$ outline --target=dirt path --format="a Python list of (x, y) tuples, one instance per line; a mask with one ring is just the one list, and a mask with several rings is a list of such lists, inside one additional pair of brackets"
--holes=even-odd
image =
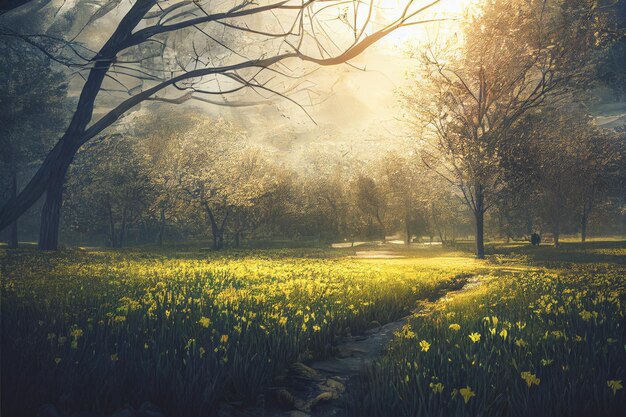
[[(410, 316), (401, 319), (368, 331), (361, 335), (341, 338), (336, 345), (336, 355), (325, 359), (314, 361), (306, 365), (299, 363), (294, 364), (280, 382), (280, 386), (271, 393), (282, 407), (274, 410), (266, 408), (261, 414), (241, 414), (245, 415), (261, 415), (269, 417), (345, 417), (344, 401), (353, 385), (354, 380), (363, 366), (376, 360), (383, 354), (385, 348), (394, 337), (394, 333), (406, 324)], [(460, 293), (480, 285), (480, 275), (465, 275), (454, 286), (442, 289), (431, 296), (418, 311), (422, 312), (434, 303), (443, 298), (449, 299)], [(289, 412), (284, 409), (292, 408)]]

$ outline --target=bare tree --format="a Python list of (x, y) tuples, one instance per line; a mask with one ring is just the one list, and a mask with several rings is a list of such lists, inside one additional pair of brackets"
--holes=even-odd
[[(85, 30), (95, 26), (102, 17), (122, 16), (104, 44), (96, 52), (73, 41), (83, 30), (70, 39), (59, 39), (43, 34), (24, 34), (14, 29), (2, 28), (0, 35), (19, 38), (40, 49), (43, 53), (73, 69), (84, 81), (76, 109), (64, 135), (60, 138), (39, 169), (17, 197), (11, 199), (0, 209), (0, 230), (4, 229), (28, 209), (45, 193), (46, 197), (42, 210), (39, 249), (57, 249), (60, 214), (65, 176), (78, 149), (143, 101), (152, 100), (180, 103), (194, 98), (225, 105), (225, 95), (250, 90), (259, 94), (261, 99), (267, 94), (277, 94), (289, 99), (272, 80), (274, 76), (291, 76), (291, 71), (287, 64), (297, 61), (321, 65), (335, 65), (348, 62), (374, 43), (399, 28), (424, 23), (417, 17), (439, 1), (435, 0), (420, 4), (409, 0), (393, 20), (385, 24), (375, 23), (376, 7), (374, 2), (332, 0), (268, 1), (263, 4), (245, 0), (228, 9), (221, 10), (208, 1), (183, 1), (171, 3), (155, 0), (135, 0), (128, 8), (128, 2), (104, 1), (84, 26)], [(94, 117), (95, 99), (101, 99), (103, 92), (125, 96), (100, 117)], [(329, 23), (329, 16), (333, 16), (343, 29)], [(262, 20), (269, 28), (258, 24)]]

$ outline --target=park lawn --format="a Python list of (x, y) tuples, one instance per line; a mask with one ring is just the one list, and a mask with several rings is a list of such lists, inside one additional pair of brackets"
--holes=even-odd
[(362, 370), (357, 388), (347, 406), (351, 415), (402, 416), (530, 416), (623, 416), (626, 410), (626, 395), (623, 387), (626, 377), (626, 247), (623, 242), (603, 244), (567, 244), (558, 250), (517, 245), (499, 248), (501, 253), (490, 258), (495, 267), (481, 278), (481, 284), (428, 305), (414, 315), (391, 343), (382, 359)]
[(2, 267), (2, 353), (3, 415), (34, 415), (41, 404), (53, 403), (66, 413), (86, 411), (110, 412), (126, 404), (136, 406), (149, 399), (169, 415), (205, 415), (221, 401), (253, 403), (261, 389), (290, 363), (328, 355), (337, 335), (356, 333), (406, 315), (415, 307), (415, 301), (426, 298), (438, 290), (458, 285), (466, 275), (485, 268), (485, 263), (472, 259), (470, 254), (438, 251), (405, 252), (401, 259), (357, 259), (351, 250), (308, 249), (210, 252), (196, 250), (174, 251), (127, 250), (119, 251), (74, 249), (51, 254), (28, 250), (0, 252)]

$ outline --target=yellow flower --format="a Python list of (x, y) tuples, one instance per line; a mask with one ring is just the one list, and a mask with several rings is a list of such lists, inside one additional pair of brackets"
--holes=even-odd
[(480, 341), (481, 337), (480, 333), (474, 332), (468, 336), (472, 342), (476, 343)]
[(434, 393), (438, 394), (443, 392), (444, 386), (442, 383), (435, 383), (431, 382), (429, 385), (429, 386)]
[(508, 331), (506, 329), (502, 329), (499, 334), (500, 336), (501, 337), (506, 340), (506, 339), (508, 335)]
[(206, 350), (202, 347), (200, 347), (199, 350), (200, 358), (202, 358), (206, 352)]
[(408, 339), (412, 339), (416, 337), (416, 334), (412, 331), (410, 326), (409, 324), (405, 324), (402, 328), (400, 332), (399, 331), (399, 336)]
[(212, 321), (208, 318), (203, 316), (203, 318), (202, 316), (198, 322), (198, 323), (205, 328), (207, 328), (210, 326), (211, 322)]
[(322, 328), (318, 325), (313, 325), (312, 329), (313, 329), (314, 332), (319, 332), (321, 329)]
[(426, 352), (428, 351), (430, 347), (430, 342), (429, 344), (426, 340), (422, 340), (419, 345), (420, 345), (422, 351)]
[(586, 310), (584, 310), (579, 313), (579, 314), (581, 318), (585, 321), (587, 321), (591, 319), (592, 315), (592, 313)]
[(622, 380), (608, 380), (607, 383), (608, 387), (612, 390), (614, 395), (616, 395), (616, 392), (621, 389), (623, 389)]
[(463, 398), (465, 403), (467, 404), (470, 399), (476, 395), (474, 391), (468, 386), (467, 387), (459, 389), (459, 392)]
[(527, 384), (529, 388), (533, 385), (539, 385), (541, 380), (534, 374), (529, 373), (531, 372), (526, 371), (525, 372), (521, 372), (521, 377)]
[(519, 338), (515, 339), (515, 344), (519, 347), (526, 347), (527, 345), (527, 343), (522, 338)]
[(61, 362), (61, 358), (57, 357), (54, 359), (55, 364), (57, 365)]
[(455, 323), (449, 325), (449, 329), (454, 331), (458, 331), (462, 328), (461, 327), (459, 324)]
[(111, 361), (115, 361), (114, 362), (119, 360), (119, 358), (118, 354), (111, 354), (110, 357)]
[(75, 328), (71, 330), (70, 334), (72, 338), (77, 339), (83, 336), (83, 330), (79, 328)]
[(222, 334), (224, 335), (221, 335), (220, 339), (220, 343), (225, 344), (228, 342), (229, 338), (230, 337), (226, 334)]

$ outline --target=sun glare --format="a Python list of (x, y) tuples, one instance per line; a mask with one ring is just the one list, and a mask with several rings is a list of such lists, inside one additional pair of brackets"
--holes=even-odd
[[(441, 0), (428, 8), (427, 12), (420, 14), (418, 21), (424, 21), (429, 23), (411, 26), (398, 30), (387, 37), (387, 41), (399, 45), (407, 42), (416, 43), (431, 41), (435, 36), (440, 41), (444, 41), (459, 30), (459, 23), (471, 12), (473, 7), (479, 4), (483, 0)], [(376, 4), (375, 21), (378, 26), (398, 17), (407, 4), (401, 0), (378, 0)], [(415, 1), (411, 10), (417, 10), (427, 6), (433, 1)]]

